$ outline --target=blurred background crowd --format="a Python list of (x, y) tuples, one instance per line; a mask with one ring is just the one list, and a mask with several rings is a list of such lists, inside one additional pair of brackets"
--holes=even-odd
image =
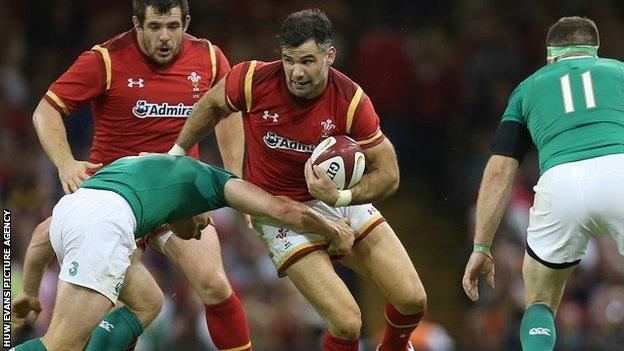
[[(492, 1), (482, 0), (291, 1), (281, 0), (191, 0), (191, 34), (209, 39), (221, 47), (232, 64), (249, 59), (273, 60), (279, 58), (276, 34), (284, 18), (292, 11), (310, 7), (322, 8), (335, 23), (336, 67), (360, 83), (375, 105), (385, 133), (396, 145), (403, 178), (398, 194), (378, 205), (407, 247), (428, 293), (429, 307), (425, 320), (412, 337), (419, 351), (480, 350), (520, 350), (517, 332), (524, 308), (521, 270), (529, 208), (539, 173), (535, 152), (525, 158), (514, 188), (512, 200), (494, 246), (496, 266), (496, 291), (481, 286), (481, 300), (474, 305), (462, 292), (460, 281), (471, 247), (474, 206), (481, 173), (489, 155), (489, 145), (510, 92), (523, 79), (545, 63), (544, 40), (547, 28), (563, 15), (585, 15), (595, 20), (601, 34), (601, 57), (624, 58), (624, 2), (615, 0)], [(20, 292), (20, 266), (32, 229), (47, 216), (62, 193), (56, 171), (41, 148), (31, 123), (31, 113), (51, 82), (64, 72), (81, 52), (131, 27), (131, 0), (88, 1), (80, 0), (16, 1), (0, 0), (0, 33), (4, 33), (0, 61), (0, 204), (13, 211), (13, 294)], [(255, 350), (318, 350), (322, 321), (287, 279), (278, 279), (259, 239), (245, 227), (240, 215), (227, 209), (215, 214), (226, 268), (233, 286), (243, 300), (249, 321)], [(624, 350), (624, 261), (611, 240), (593, 239), (587, 254), (569, 282), (557, 319), (558, 351)], [(161, 315), (140, 340), (137, 350), (214, 350), (206, 331), (202, 306), (179, 272), (161, 256), (149, 251), (145, 260), (165, 293), (166, 301)], [(338, 266), (363, 308), (363, 350), (373, 349), (383, 330), (383, 301), (377, 290)], [(88, 106), (67, 120), (68, 136), (76, 159), (86, 159), (93, 132)], [(41, 335), (47, 327), (53, 306), (58, 265), (55, 261), (47, 269), (40, 294), (45, 312), (18, 337)], [(212, 139), (202, 144), (203, 160), (218, 164), (220, 160)]]

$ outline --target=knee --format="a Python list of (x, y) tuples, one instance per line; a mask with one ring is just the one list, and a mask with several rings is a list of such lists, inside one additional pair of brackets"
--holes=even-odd
[(220, 303), (232, 295), (233, 292), (226, 275), (222, 270), (217, 272), (213, 272), (201, 275), (201, 278), (192, 284), (200, 298), (205, 305), (212, 305)]
[(156, 286), (155, 288), (147, 289), (142, 292), (142, 298), (134, 303), (126, 303), (127, 307), (136, 315), (144, 328), (150, 325), (153, 321), (161, 312), (164, 301), (164, 296), (162, 291)]
[(328, 329), (331, 334), (337, 338), (344, 340), (354, 340), (359, 338), (362, 325), (361, 314), (359, 308), (353, 308), (355, 309), (345, 310), (338, 313), (334, 316), (330, 316), (328, 323)]
[(403, 314), (410, 315), (416, 314), (422, 312), (426, 309), (427, 303), (427, 297), (425, 292), (423, 288), (419, 289), (413, 289), (409, 292), (396, 301), (391, 302), (397, 310)]

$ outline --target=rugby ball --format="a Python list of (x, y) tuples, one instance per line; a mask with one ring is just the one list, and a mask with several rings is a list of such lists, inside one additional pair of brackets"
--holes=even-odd
[(347, 136), (343, 135), (338, 135), (326, 138), (317, 145), (311, 156), (312, 164), (321, 167), (336, 185), (337, 189), (343, 190), (348, 189), (356, 185), (361, 179), (365, 169), (365, 157), (361, 148), (354, 140)]

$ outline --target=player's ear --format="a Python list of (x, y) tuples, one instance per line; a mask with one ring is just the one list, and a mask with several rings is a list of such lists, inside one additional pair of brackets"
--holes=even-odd
[(133, 15), (132, 17), (132, 21), (136, 31), (138, 32), (136, 33), (141, 33), (142, 31), (142, 27), (138, 18), (136, 15)]
[(327, 63), (328, 65), (332, 65), (336, 57), (336, 50), (334, 46), (330, 46), (327, 52)]
[(186, 32), (189, 26), (191, 19), (190, 15), (187, 15), (184, 23), (184, 32)]

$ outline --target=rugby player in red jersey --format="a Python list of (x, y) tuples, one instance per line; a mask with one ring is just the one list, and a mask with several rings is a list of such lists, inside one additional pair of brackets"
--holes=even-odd
[[(146, 152), (166, 152), (174, 141), (194, 105), (204, 93), (230, 71), (229, 63), (220, 49), (205, 39), (199, 39), (185, 33), (190, 20), (187, 0), (133, 0), (133, 20), (134, 28), (84, 52), (62, 76), (52, 84), (34, 112), (33, 121), (43, 147), (58, 170), (63, 189), (67, 193), (74, 192), (95, 170), (121, 157)], [(201, 241), (185, 242), (167, 232), (153, 239), (153, 243), (183, 272), (204, 303), (207, 325), (213, 341), (220, 350), (250, 350), (251, 346), (245, 313), (240, 302), (232, 290), (223, 268), (218, 239), (213, 225), (202, 231)], [(129, 317), (144, 327), (159, 313), (163, 298), (162, 293), (151, 276), (138, 261), (132, 268), (133, 278), (129, 279), (142, 287), (151, 286), (150, 295), (132, 296), (132, 288), (123, 289), (121, 298), (128, 306), (114, 311), (105, 318), (106, 323), (114, 324), (116, 328), (96, 328), (87, 350), (123, 350), (139, 333), (126, 322)], [(95, 134), (88, 162), (75, 160), (68, 145), (63, 119), (87, 103), (91, 103), (95, 127)], [(242, 127), (239, 114), (232, 117), (217, 127), (217, 137), (225, 168), (240, 175), (242, 167)], [(50, 219), (36, 227), (33, 238), (48, 238)], [(199, 158), (198, 145), (189, 146), (189, 155)], [(35, 294), (19, 301), (31, 301), (38, 298)], [(24, 292), (37, 291), (34, 285)]]
[[(198, 102), (169, 153), (183, 154), (215, 127), (217, 123), (235, 111), (243, 111), (247, 153), (244, 178), (275, 195), (283, 195), (299, 201), (303, 201), (329, 218), (346, 217), (358, 235), (352, 251), (340, 260), (377, 286), (388, 301), (385, 312), (387, 326), (380, 350), (411, 350), (408, 338), (423, 316), (426, 303), (425, 290), (405, 249), (381, 214), (369, 203), (391, 196), (399, 186), (399, 172), (394, 147), (380, 130), (378, 117), (370, 100), (358, 85), (330, 66), (337, 53), (331, 42), (332, 24), (321, 10), (304, 10), (290, 15), (283, 24), (279, 36), (283, 60), (269, 63), (254, 61), (240, 63)], [(320, 235), (299, 233), (288, 228), (281, 228), (261, 218), (252, 218), (253, 225), (264, 242), (280, 276), (286, 275), (322, 316), (328, 329), (323, 340), (324, 350), (358, 350), (361, 325), (360, 310), (354, 298), (332, 267), (327, 241)], [(315, 146), (321, 139), (331, 135), (349, 135), (363, 147), (367, 162), (367, 171), (359, 184), (349, 190), (339, 191), (324, 172), (314, 169), (307, 161)]]

